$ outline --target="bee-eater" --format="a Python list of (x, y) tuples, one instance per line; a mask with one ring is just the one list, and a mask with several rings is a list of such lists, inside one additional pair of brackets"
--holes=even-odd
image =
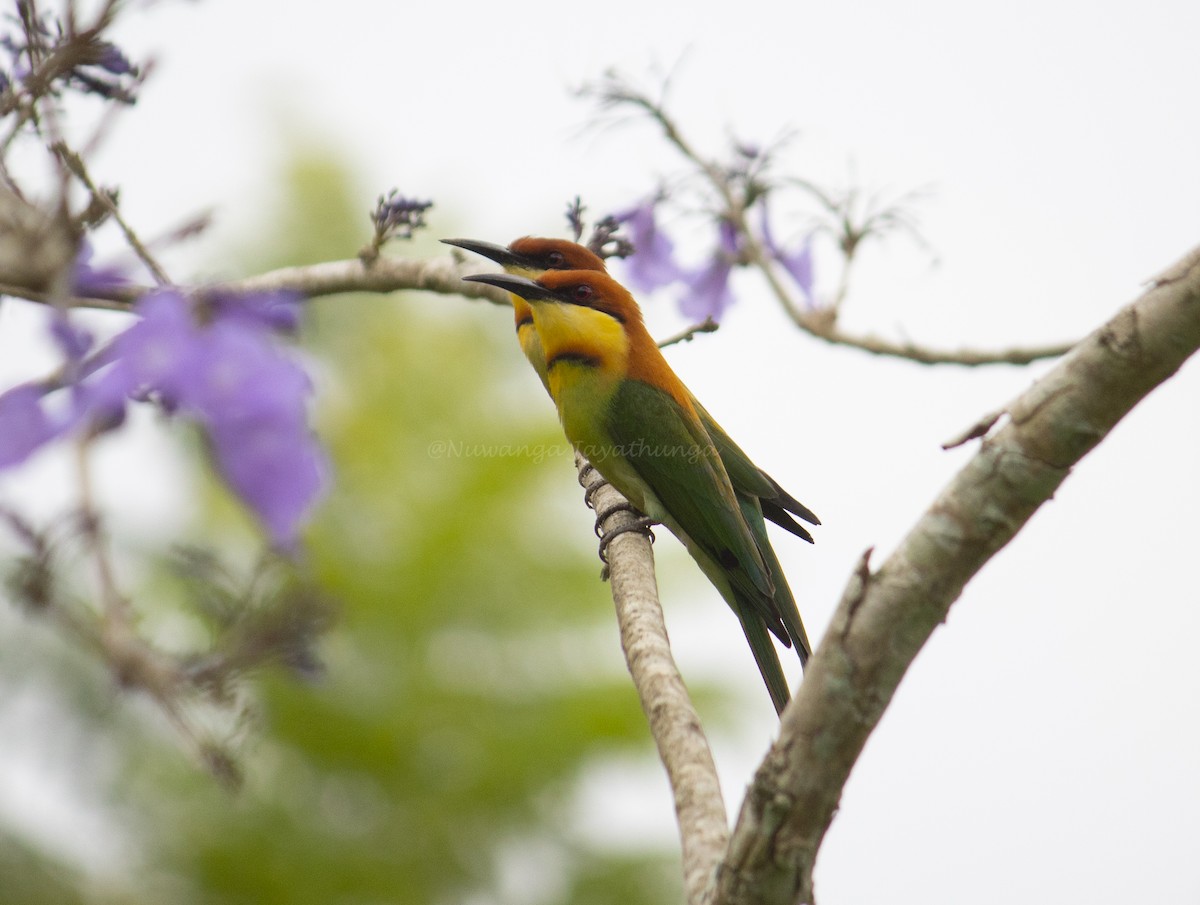
[(672, 371), (643, 324), (640, 309), (627, 290), (601, 270), (546, 270), (535, 280), (512, 274), (482, 274), (465, 278), (506, 289), (528, 303), (546, 366), (547, 384), (568, 439), (636, 508), (675, 533), (738, 617), (778, 713), (790, 699), (788, 686), (768, 631), (789, 647), (795, 646), (803, 665), (811, 649), (794, 601), (768, 539), (758, 496), (736, 491), (689, 391)]
[[(813, 539), (809, 531), (792, 517), (791, 513), (816, 526), (821, 522), (809, 509), (785, 491), (774, 479), (758, 468), (689, 392), (689, 398), (720, 457), (735, 490), (757, 497), (761, 503), (762, 515), (799, 537), (811, 543)], [(492, 243), (461, 239), (444, 239), (444, 243), (475, 252), (500, 264), (507, 273), (535, 280), (548, 270), (577, 270), (607, 272), (604, 260), (583, 245), (562, 239), (531, 237), (522, 237), (506, 248)], [(510, 293), (514, 311), (518, 340), (525, 355), (548, 391), (549, 387), (545, 354), (535, 329), (530, 305), (516, 293)], [(805, 644), (801, 656), (806, 661), (808, 651)]]

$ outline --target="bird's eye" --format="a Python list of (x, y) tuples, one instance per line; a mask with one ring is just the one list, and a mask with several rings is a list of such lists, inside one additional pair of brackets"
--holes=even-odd
[(593, 287), (583, 284), (574, 287), (572, 291), (573, 297), (577, 303), (585, 304), (591, 300), (594, 294)]
[(547, 259), (550, 269), (561, 269), (565, 264), (565, 257), (560, 251), (553, 251), (548, 254)]

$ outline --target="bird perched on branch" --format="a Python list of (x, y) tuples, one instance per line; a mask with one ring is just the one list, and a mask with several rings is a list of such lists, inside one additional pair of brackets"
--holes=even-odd
[[(788, 686), (770, 635), (774, 634), (785, 647), (795, 647), (803, 665), (811, 649), (792, 595), (765, 532), (763, 501), (787, 514), (782, 500), (794, 503), (802, 517), (817, 524), (816, 518), (758, 470), (707, 416), (669, 366), (643, 324), (640, 309), (628, 291), (604, 272), (603, 262), (594, 256), (593, 267), (578, 270), (542, 269), (535, 279), (515, 273), (474, 275), (465, 279), (493, 285), (512, 293), (529, 308), (535, 337), (522, 336), (522, 346), (536, 367), (543, 362), (544, 381), (556, 405), (567, 438), (635, 507), (676, 534), (738, 617), (776, 709), (780, 713), (789, 700)], [(545, 253), (553, 240), (524, 239), (507, 249), (457, 240), (451, 243), (483, 253), (507, 266), (535, 272), (536, 252)], [(552, 248), (553, 255), (579, 254), (573, 242)], [(731, 470), (755, 488), (734, 486)], [(720, 448), (714, 433), (728, 441), (728, 451)], [(518, 331), (522, 331), (523, 311), (517, 307)], [(723, 460), (730, 454), (733, 469)]]
[[(694, 397), (687, 393), (726, 470), (735, 490), (758, 498), (765, 517), (809, 543), (813, 541), (811, 533), (792, 516), (796, 516), (812, 525), (819, 525), (820, 521), (814, 513), (784, 490), (774, 479), (757, 467)], [(510, 274), (535, 279), (550, 270), (577, 270), (607, 272), (605, 262), (587, 247), (567, 240), (551, 238), (523, 237), (506, 247), (490, 243), (463, 239), (444, 239), (444, 243), (477, 253), (498, 263)], [(513, 305), (518, 339), (523, 351), (549, 393), (546, 358), (534, 324), (531, 306), (516, 293), (509, 293)], [(809, 652), (805, 649), (801, 655), (803, 662)]]

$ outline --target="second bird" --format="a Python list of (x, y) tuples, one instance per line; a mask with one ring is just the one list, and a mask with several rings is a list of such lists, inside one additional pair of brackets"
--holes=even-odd
[(643, 324), (641, 312), (631, 295), (602, 270), (547, 270), (535, 280), (512, 274), (485, 274), (465, 278), (501, 287), (528, 303), (545, 362), (546, 382), (569, 441), (637, 508), (675, 534), (737, 615), (777, 711), (789, 701), (789, 690), (770, 633), (806, 660), (810, 647), (792, 595), (767, 537), (760, 496), (734, 487), (705, 421), (711, 421), (669, 366)]

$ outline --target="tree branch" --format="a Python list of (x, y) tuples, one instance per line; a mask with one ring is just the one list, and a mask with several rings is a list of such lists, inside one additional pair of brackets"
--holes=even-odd
[(1012, 404), (1007, 425), (983, 441), (980, 450), (950, 483), (883, 566), (872, 574), (864, 557), (843, 596), (829, 630), (810, 663), (796, 697), (783, 715), (780, 737), (760, 767), (743, 804), (727, 857), (720, 867), (713, 904), (812, 902), (814, 860), (835, 812), (848, 774), (911, 662), (972, 577), (1052, 495), (1071, 470), (1144, 396), (1174, 373), (1200, 345), (1200, 247), (1159, 277), (1142, 296), (1076, 346), (1072, 353)]
[(614, 72), (609, 72), (600, 84), (584, 89), (608, 106), (629, 105), (647, 115), (661, 129), (666, 140), (701, 173), (719, 198), (720, 211), (743, 239), (742, 255), (760, 272), (785, 313), (800, 330), (829, 343), (854, 348), (876, 355), (902, 358), (924, 364), (956, 364), (966, 366), (997, 364), (1025, 364), (1041, 359), (1058, 357), (1068, 352), (1074, 343), (996, 350), (944, 350), (906, 342), (895, 342), (872, 335), (857, 335), (840, 329), (837, 324), (840, 307), (848, 292), (849, 273), (856, 249), (863, 239), (897, 223), (899, 217), (893, 209), (866, 215), (855, 227), (845, 220), (845, 206), (808, 181), (799, 183), (819, 200), (832, 213), (838, 214), (848, 232), (842, 243), (845, 266), (833, 302), (814, 310), (805, 307), (777, 275), (776, 267), (761, 238), (747, 223), (746, 212), (756, 201), (753, 193), (737, 185), (729, 169), (714, 160), (708, 159), (688, 140), (661, 102), (629, 84)]
[[(505, 306), (510, 303), (505, 292), (484, 284), (462, 282), (462, 275), (478, 271), (478, 267), (454, 255), (425, 260), (381, 256), (370, 263), (352, 259), (283, 268), (253, 276), (214, 284), (209, 289), (230, 292), (297, 291), (310, 298), (356, 292), (385, 293), (404, 290), (420, 290), (486, 300)], [(1071, 348), (1071, 343), (1000, 350), (938, 350), (911, 343), (898, 343), (871, 335), (857, 336), (842, 331), (834, 320), (824, 315), (825, 309), (810, 311), (784, 304), (794, 322), (807, 333), (832, 344), (853, 347), (875, 355), (899, 357), (925, 364), (954, 364), (973, 366), (988, 364), (1026, 364), (1036, 360), (1060, 356)], [(69, 301), (73, 306), (128, 310), (147, 287), (125, 287), (110, 299), (76, 298)], [(0, 286), (0, 293), (46, 303), (51, 300), (44, 292), (9, 282)], [(689, 340), (696, 334), (716, 329), (703, 322), (663, 341), (662, 346)], [(786, 291), (773, 274), (764, 257), (761, 265), (775, 294), (786, 300)]]
[[(506, 292), (484, 284), (463, 282), (461, 276), (481, 270), (477, 264), (465, 261), (462, 256), (452, 255), (426, 260), (418, 260), (381, 256), (368, 264), (358, 258), (282, 268), (240, 279), (217, 282), (196, 290), (202, 297), (206, 291), (242, 293), (292, 290), (311, 298), (357, 292), (387, 293), (404, 290), (420, 290), (486, 300), (505, 307), (511, 304)], [(153, 287), (127, 285), (113, 290), (109, 298), (74, 297), (66, 300), (69, 306), (99, 308), (109, 310), (131, 310), (138, 299)], [(4, 279), (8, 275), (0, 267), (0, 294), (13, 296), (49, 305), (55, 301), (39, 287), (28, 285), (25, 279)]]
[(382, 256), (368, 264), (356, 259), (285, 268), (238, 280), (223, 282), (212, 287), (223, 291), (256, 292), (289, 289), (314, 297), (353, 292), (389, 292), (401, 290), (421, 290), (487, 300), (506, 306), (512, 305), (507, 292), (481, 283), (464, 283), (461, 276), (480, 271), (479, 262), (467, 262), (459, 253), (427, 260), (406, 259)]
[[(789, 301), (786, 290), (772, 275), (768, 281), (792, 321), (806, 333), (831, 344), (854, 348), (873, 355), (902, 358), (921, 364), (953, 364), (967, 366), (998, 364), (1024, 365), (1039, 360), (1059, 357), (1067, 353), (1075, 344), (1066, 343), (992, 350), (972, 349), (939, 349), (908, 342), (895, 342), (872, 334), (856, 335), (843, 330), (836, 323), (833, 309), (805, 310)], [(770, 266), (764, 259), (758, 263), (765, 273), (770, 272)]]
[[(648, 537), (628, 530), (614, 538), (607, 550), (612, 593), (625, 657), (660, 756), (668, 774), (680, 830), (685, 891), (689, 905), (700, 905), (710, 885), (713, 870), (725, 851), (728, 840), (728, 820), (713, 758), (699, 719), (672, 656), (658, 596), (651, 543)], [(575, 454), (580, 482), (601, 519), (601, 528), (606, 535), (637, 520), (628, 503), (581, 455)]]
[(660, 349), (684, 342), (691, 342), (699, 334), (716, 332), (719, 328), (719, 324), (710, 315), (702, 321), (664, 339), (660, 340), (657, 344)]

